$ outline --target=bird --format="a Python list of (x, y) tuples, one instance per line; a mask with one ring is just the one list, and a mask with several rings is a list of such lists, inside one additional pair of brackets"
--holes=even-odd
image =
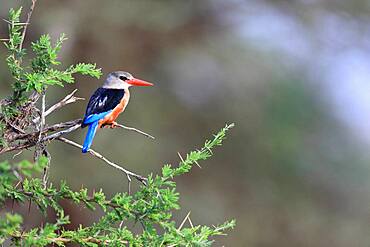
[(86, 110), (81, 126), (83, 128), (87, 126), (88, 130), (82, 148), (82, 153), (87, 153), (92, 144), (97, 128), (107, 127), (115, 128), (117, 124), (115, 121), (118, 116), (125, 110), (130, 98), (129, 88), (132, 86), (153, 86), (152, 83), (133, 77), (130, 73), (122, 71), (116, 71), (108, 74), (108, 75), (103, 85), (96, 90), (90, 98)]

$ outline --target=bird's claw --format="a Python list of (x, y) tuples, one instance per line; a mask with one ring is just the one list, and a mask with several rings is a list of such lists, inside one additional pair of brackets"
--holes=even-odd
[(112, 122), (110, 126), (111, 129), (112, 127), (112, 129), (117, 127), (117, 122)]
[(110, 123), (105, 123), (100, 126), (102, 128), (112, 128), (110, 129), (116, 128), (118, 124), (116, 123), (118, 122), (114, 122)]

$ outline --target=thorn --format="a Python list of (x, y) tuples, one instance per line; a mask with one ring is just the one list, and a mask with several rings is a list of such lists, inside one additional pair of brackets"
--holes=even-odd
[[(185, 163), (184, 159), (183, 158), (179, 152), (177, 153), (183, 163)], [(202, 168), (197, 161), (194, 161), (199, 168), (202, 169)]]
[(10, 24), (11, 24), (13, 23), (8, 20), (3, 18), (2, 20), (7, 23)]
[(79, 89), (74, 89), (71, 93), (66, 96), (65, 98), (68, 98), (74, 95), (78, 90)]
[(127, 174), (128, 184), (128, 195), (131, 195), (131, 181), (132, 181), (130, 176)]
[(189, 212), (184, 219), (177, 230), (181, 230), (181, 229), (186, 221), (189, 217), (191, 213), (191, 211), (189, 211)]
[(178, 155), (182, 162), (185, 163), (185, 162), (180, 153), (181, 152), (177, 152)]
[(19, 185), (20, 183), (21, 185), (21, 181), (18, 181), (18, 182), (15, 186), (16, 189)]
[(124, 221), (121, 221), (119, 225), (120, 230), (121, 229), (123, 225)]
[(213, 151), (208, 147), (205, 148), (209, 151), (209, 152), (212, 156), (213, 155)]
[(29, 215), (31, 208), (31, 202), (32, 204), (31, 199), (29, 199), (28, 212)]
[(22, 25), (28, 25), (31, 23), (26, 22), (28, 23), (14, 22), (13, 22), (3, 18), (2, 20), (7, 23), (11, 25), (17, 26)]
[(25, 26), (31, 24), (29, 23), (15, 23), (12, 25), (17, 26)]
[(77, 100), (80, 99), (84, 100), (84, 98), (79, 98), (74, 96), (74, 95), (78, 90), (79, 89), (74, 89), (70, 94), (66, 95), (64, 99), (62, 99), (62, 101), (66, 101), (66, 102), (72, 98), (72, 97)]
[(194, 226), (190, 218), (190, 215), (188, 218), (189, 224), (190, 224), (193, 229), (194, 227)]
[(12, 159), (13, 159), (17, 156), (21, 154), (23, 151), (24, 150), (20, 150), (20, 151), (13, 155)]
[(196, 161), (194, 161), (199, 168), (202, 169), (202, 168), (198, 162)]

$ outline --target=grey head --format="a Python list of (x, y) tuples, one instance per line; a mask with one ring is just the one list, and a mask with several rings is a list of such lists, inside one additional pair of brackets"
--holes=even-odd
[(130, 87), (131, 85), (128, 83), (126, 83), (134, 78), (130, 73), (122, 71), (116, 71), (114, 72), (109, 73), (103, 85), (103, 88), (118, 89), (126, 89)]

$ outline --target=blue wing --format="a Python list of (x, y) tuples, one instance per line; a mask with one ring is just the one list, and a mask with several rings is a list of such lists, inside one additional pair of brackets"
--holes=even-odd
[(106, 115), (110, 113), (120, 102), (124, 95), (125, 91), (120, 89), (114, 89), (98, 88), (91, 97), (88, 104), (86, 111), (85, 116), (81, 125), (81, 127), (88, 126), (88, 131), (85, 138), (82, 151), (85, 154), (90, 148), (97, 129), (99, 120), (103, 119)]

